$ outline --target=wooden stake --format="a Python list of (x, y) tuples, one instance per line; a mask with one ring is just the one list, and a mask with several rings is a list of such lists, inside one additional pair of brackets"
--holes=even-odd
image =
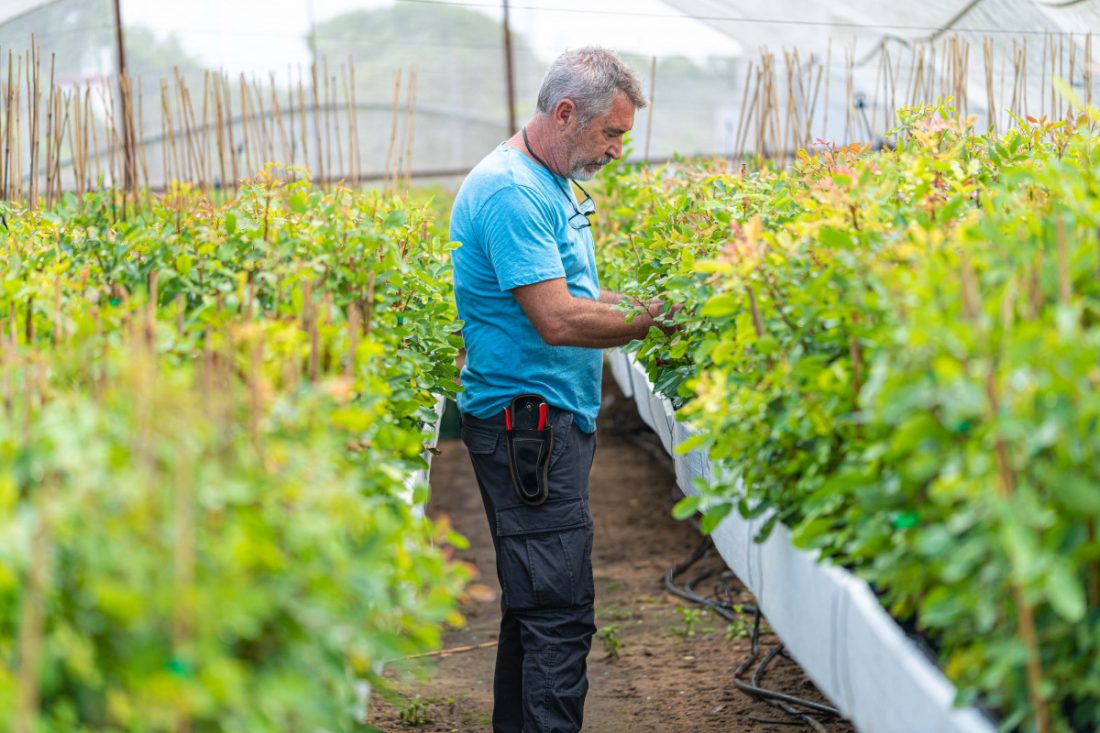
[(311, 75), (312, 81), (311, 92), (313, 115), (314, 141), (316, 148), (316, 172), (317, 179), (323, 186), (325, 181), (324, 150), (322, 144), (318, 83), (318, 74), (317, 63), (312, 63), (311, 68)]
[(417, 68), (410, 69), (409, 84), (407, 95), (407, 103), (405, 137), (404, 176), (404, 187), (406, 192), (410, 186), (412, 162), (414, 149), (416, 114), (418, 78)]
[(323, 178), (335, 179), (336, 175), (333, 168), (332, 159), (333, 150), (330, 119), (331, 115), (332, 101), (327, 62), (327, 58), (322, 57), (323, 92), (324, 104), (322, 110), (322, 122), (324, 131), (325, 149), (325, 174)]
[(248, 177), (254, 176), (257, 170), (253, 165), (250, 141), (250, 117), (246, 82), (244, 73), (242, 72), (239, 77), (240, 101), (241, 111), (243, 144), (245, 159), (245, 176)]
[(239, 167), (237, 146), (235, 141), (233, 129), (232, 94), (227, 76), (222, 73), (220, 83), (224, 101), (224, 112), (229, 150), (229, 156), (232, 175), (232, 180), (226, 183), (227, 192), (236, 192), (242, 175)]
[[(394, 76), (394, 91), (390, 138), (384, 171), (383, 189), (387, 188), (391, 173), (396, 167), (395, 161), (397, 157), (397, 147), (398, 119), (400, 94), (402, 70), (398, 69)], [(396, 187), (396, 176), (394, 176), (394, 187)]]

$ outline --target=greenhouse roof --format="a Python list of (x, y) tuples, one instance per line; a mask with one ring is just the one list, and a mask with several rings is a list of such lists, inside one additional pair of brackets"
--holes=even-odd
[(669, 6), (701, 21), (742, 44), (746, 53), (752, 54), (761, 46), (773, 51), (796, 48), (803, 52), (826, 53), (829, 47), (856, 45), (857, 57), (878, 48), (883, 41), (905, 46), (935, 40), (949, 33), (974, 39), (1042, 35), (1046, 33), (1071, 33), (1081, 35), (1100, 30), (1100, 0), (926, 0), (920, 3), (872, 0), (770, 0), (763, 9), (757, 0), (664, 0)]

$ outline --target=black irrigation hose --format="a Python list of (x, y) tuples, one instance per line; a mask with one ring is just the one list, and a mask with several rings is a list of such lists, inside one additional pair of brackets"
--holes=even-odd
[(676, 585), (676, 578), (684, 573), (707, 554), (713, 545), (710, 537), (706, 537), (687, 560), (670, 568), (665, 575), (665, 585), (667, 590), (678, 597), (709, 608), (726, 620), (734, 621), (739, 613), (750, 613), (755, 616), (751, 634), (751, 653), (734, 671), (733, 685), (739, 690), (780, 710), (797, 719), (792, 721), (768, 720), (749, 716), (752, 720), (763, 723), (789, 725), (808, 725), (819, 733), (827, 733), (826, 729), (812, 716), (810, 712), (834, 718), (844, 718), (838, 709), (802, 698), (762, 687), (762, 680), (770, 663), (782, 653), (786, 656), (783, 644), (778, 644), (769, 650), (752, 674), (751, 684), (740, 680), (760, 657), (760, 624), (762, 615), (758, 606), (715, 600), (695, 592), (694, 586), (716, 574), (717, 570), (703, 570), (683, 586)]
[(695, 592), (694, 587), (697, 583), (713, 575), (714, 571), (704, 572), (684, 586), (678, 586), (675, 581), (677, 577), (685, 572), (706, 554), (713, 544), (709, 537), (705, 537), (701, 543), (687, 560), (670, 568), (665, 575), (665, 586), (669, 592), (688, 601), (710, 608), (717, 614), (728, 621), (735, 621), (737, 617), (737, 608), (743, 613), (751, 613), (756, 611), (755, 606), (735, 604), (728, 602), (712, 600)]

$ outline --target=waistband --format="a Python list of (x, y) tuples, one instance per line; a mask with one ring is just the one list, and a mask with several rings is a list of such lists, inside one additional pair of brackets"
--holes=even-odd
[[(505, 429), (504, 411), (502, 409), (490, 417), (486, 418), (477, 417), (469, 413), (460, 412), (460, 423), (463, 425), (503, 430)], [(549, 405), (548, 414), (552, 422), (556, 417), (569, 412), (569, 411)]]

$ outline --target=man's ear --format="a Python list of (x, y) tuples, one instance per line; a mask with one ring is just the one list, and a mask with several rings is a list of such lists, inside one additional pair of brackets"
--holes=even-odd
[(566, 98), (559, 101), (554, 109), (553, 116), (554, 121), (563, 129), (568, 127), (569, 123), (576, 118), (577, 113), (576, 104), (570, 99)]

